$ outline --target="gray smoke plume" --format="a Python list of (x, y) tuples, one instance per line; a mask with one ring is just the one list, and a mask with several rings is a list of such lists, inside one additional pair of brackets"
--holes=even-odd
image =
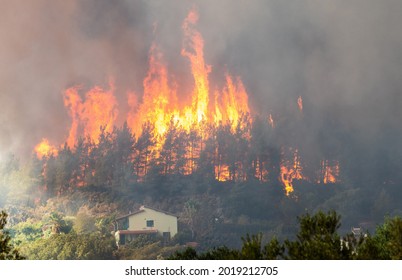
[(147, 71), (147, 58), (150, 45), (155, 39), (162, 50), (170, 72), (179, 81), (188, 79), (190, 69), (187, 60), (180, 55), (182, 36), (181, 25), (189, 10), (196, 6), (200, 16), (198, 27), (205, 40), (205, 59), (212, 67), (211, 80), (219, 80), (226, 70), (241, 77), (249, 93), (249, 100), (254, 112), (271, 114), (280, 121), (297, 117), (297, 97), (303, 96), (305, 117), (309, 122), (304, 136), (313, 148), (335, 145), (347, 145), (343, 138), (338, 140), (336, 128), (340, 127), (349, 133), (348, 141), (359, 143), (362, 148), (376, 155), (376, 151), (387, 154), (402, 154), (399, 143), (402, 139), (401, 114), (402, 98), (402, 2), (397, 0), (380, 1), (362, 0), (321, 1), (317, 0), (289, 1), (262, 0), (184, 1), (109, 1), (105, 0), (71, 1), (1, 1), (0, 22), (0, 101), (0, 154), (10, 152), (25, 156), (30, 154), (34, 145), (45, 137), (58, 144), (67, 137), (70, 121), (63, 104), (62, 91), (68, 87), (79, 84), (88, 89), (97, 84), (107, 86), (108, 78), (114, 76), (118, 98), (121, 122), (127, 109), (126, 90), (142, 93), (142, 81)]

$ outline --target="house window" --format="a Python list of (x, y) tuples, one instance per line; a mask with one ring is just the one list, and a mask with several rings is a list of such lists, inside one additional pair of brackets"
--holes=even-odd
[(146, 226), (149, 227), (154, 227), (154, 221), (152, 220), (147, 220), (146, 222)]

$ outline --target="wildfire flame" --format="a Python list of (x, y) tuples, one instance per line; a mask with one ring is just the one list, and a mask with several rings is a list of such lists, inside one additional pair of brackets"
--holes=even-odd
[(229, 167), (230, 166), (222, 164), (224, 165), (216, 165), (215, 168), (215, 179), (222, 182), (230, 180), (230, 176)]
[(336, 179), (339, 177), (339, 162), (337, 161), (334, 162), (332, 166), (328, 160), (322, 160), (321, 163), (321, 177), (318, 181), (319, 184), (322, 180), (322, 183), (326, 184), (331, 183), (335, 183), (339, 180)]
[[(128, 126), (137, 137), (141, 136), (149, 123), (154, 128), (145, 133), (155, 133), (152, 136), (156, 143), (151, 149), (153, 154), (161, 155), (161, 151), (173, 122), (175, 129), (181, 129), (186, 132), (190, 143), (182, 155), (185, 160), (181, 174), (188, 175), (197, 169), (196, 159), (198, 159), (203, 148), (202, 139), (208, 136), (203, 134), (204, 124), (216, 128), (223, 124), (229, 124), (228, 129), (234, 132), (242, 120), (243, 116), (248, 116), (250, 112), (247, 91), (240, 77), (233, 76), (226, 72), (223, 88), (211, 90), (209, 78), (212, 68), (204, 59), (204, 41), (202, 35), (195, 27), (199, 17), (196, 11), (192, 9), (184, 20), (182, 27), (184, 37), (181, 52), (182, 57), (188, 60), (193, 82), (191, 92), (178, 92), (177, 83), (170, 74), (162, 52), (156, 43), (152, 44), (149, 51), (148, 71), (142, 83), (143, 89), (141, 103), (137, 97), (139, 93), (127, 92), (127, 99), (129, 110), (126, 116), (119, 118), (126, 120)], [(69, 148), (74, 149), (80, 137), (87, 137), (92, 143), (97, 144), (102, 131), (111, 132), (116, 123), (119, 112), (114, 83), (110, 81), (108, 90), (97, 85), (85, 93), (80, 86), (69, 87), (64, 93), (64, 104), (71, 119), (71, 124), (65, 142)], [(293, 149), (287, 159), (281, 161), (279, 180), (282, 184), (288, 196), (293, 191), (293, 180), (309, 180), (303, 174), (300, 156), (297, 149)], [(218, 164), (214, 165), (215, 179), (219, 181), (226, 181), (246, 178), (246, 173), (241, 163), (236, 163), (235, 167), (227, 165), (216, 149), (213, 155), (217, 160)], [(336, 182), (339, 175), (339, 163), (331, 165), (326, 161), (321, 162), (321, 175), (318, 181), (325, 184)], [(269, 165), (264, 158), (257, 158), (253, 163), (256, 178), (263, 182), (268, 182)], [(57, 155), (58, 149), (52, 145), (44, 138), (34, 149), (39, 158), (53, 154)], [(143, 166), (137, 166), (137, 174), (139, 178), (147, 174), (147, 164)], [(183, 100), (179, 103), (178, 96), (191, 96), (188, 105)], [(300, 95), (297, 100), (299, 111), (303, 112), (303, 101)], [(271, 113), (268, 118), (268, 124), (275, 129), (275, 124)], [(163, 172), (167, 174), (174, 166), (166, 167)]]
[(279, 178), (284, 187), (287, 196), (288, 195), (294, 191), (293, 184), (293, 180), (297, 180), (308, 179), (303, 176), (302, 171), (301, 163), (300, 161), (300, 157), (296, 148), (293, 153), (293, 157), (292, 161), (284, 162), (282, 162), (280, 170), (280, 178)]
[(249, 113), (248, 96), (240, 77), (234, 78), (227, 72), (225, 76), (226, 84), (222, 90), (217, 90), (211, 94), (208, 76), (212, 67), (205, 62), (203, 49), (204, 45), (203, 37), (195, 28), (198, 18), (197, 12), (192, 9), (182, 24), (184, 37), (181, 55), (189, 60), (194, 85), (191, 94), (191, 104), (179, 104), (175, 86), (176, 82), (170, 77), (166, 65), (163, 60), (163, 55), (156, 44), (152, 44), (149, 54), (149, 69), (143, 83), (144, 90), (142, 103), (138, 104), (134, 93), (128, 93), (128, 101), (130, 108), (127, 119), (128, 126), (137, 134), (141, 133), (142, 124), (149, 122), (154, 125), (156, 136), (161, 137), (165, 134), (169, 125), (172, 120), (179, 126), (189, 131), (191, 127), (198, 126), (202, 123), (217, 125), (221, 122), (230, 122), (233, 129), (237, 124), (242, 114)]
[(225, 122), (229, 121), (234, 129), (238, 123), (242, 113), (249, 113), (248, 100), (248, 96), (243, 84), (240, 78), (238, 77), (235, 82), (229, 74), (226, 74), (226, 86), (223, 92), (223, 102), (217, 105), (220, 112), (224, 112), (221, 121)]
[(80, 135), (88, 136), (94, 143), (98, 143), (98, 139), (101, 132), (101, 128), (108, 132), (112, 131), (115, 122), (117, 117), (117, 102), (114, 93), (114, 86), (112, 82), (110, 82), (110, 89), (107, 91), (98, 86), (93, 88), (85, 94), (84, 102), (78, 93), (79, 87), (73, 87), (66, 90), (64, 96), (64, 105), (68, 108), (72, 121), (68, 137), (66, 142), (70, 148), (73, 148), (77, 140), (77, 136)]
[(204, 42), (201, 35), (194, 27), (198, 20), (198, 15), (196, 11), (192, 10), (184, 21), (182, 28), (183, 28), (185, 37), (181, 54), (190, 60), (191, 70), (194, 80), (195, 85), (194, 88), (192, 104), (193, 114), (197, 118), (195, 119), (198, 123), (204, 120), (208, 120), (209, 89), (208, 75), (211, 71), (211, 66), (205, 63), (203, 50)]
[(34, 149), (36, 153), (38, 158), (42, 158), (46, 156), (54, 155), (55, 157), (58, 153), (58, 149), (54, 146), (50, 144), (48, 139), (45, 138), (44, 137), (40, 143), (36, 145)]
[(128, 103), (129, 103), (131, 109), (128, 115), (127, 121), (130, 129), (140, 135), (142, 127), (140, 124), (149, 121), (154, 124), (156, 133), (162, 135), (167, 131), (167, 127), (174, 112), (177, 108), (176, 99), (177, 101), (175, 89), (170, 88), (168, 78), (168, 71), (163, 61), (163, 55), (154, 43), (151, 47), (149, 54), (149, 68), (148, 73), (143, 82), (144, 91), (143, 96), (143, 101), (137, 113), (134, 112), (137, 105), (136, 100), (136, 95), (133, 93), (129, 93)]

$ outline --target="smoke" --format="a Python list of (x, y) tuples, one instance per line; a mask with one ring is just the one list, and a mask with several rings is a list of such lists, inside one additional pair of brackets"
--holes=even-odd
[[(254, 111), (263, 114), (273, 113), (274, 118), (286, 121), (297, 117), (297, 97), (303, 96), (305, 117), (310, 126), (295, 127), (296, 135), (302, 135), (301, 129), (307, 130), (300, 141), (310, 143), (311, 149), (345, 146), (349, 143), (338, 133), (340, 128), (349, 135), (347, 139), (367, 151), (380, 150), (384, 153), (390, 153), (395, 149), (402, 155), (398, 142), (402, 139), (401, 120), (402, 90), (402, 35), (401, 26), (402, 2), (395, 0), (383, 1), (361, 0), (321, 1), (315, 0), (293, 1), (256, 0), (250, 1), (178, 1), (94, 1), (3, 1), (0, 16), (0, 105), (0, 153), (10, 152), (25, 156), (30, 154), (33, 146), (45, 137), (58, 144), (67, 138), (70, 120), (63, 106), (62, 93), (67, 87), (78, 84), (88, 89), (95, 85), (106, 86), (110, 77), (114, 78), (121, 113), (127, 111), (126, 90), (137, 92), (141, 101), (142, 81), (146, 74), (149, 47), (155, 40), (162, 50), (171, 75), (185, 83), (179, 83), (179, 92), (184, 92), (191, 82), (188, 61), (179, 54), (182, 46), (182, 22), (191, 8), (197, 7), (200, 17), (197, 27), (203, 35), (205, 43), (205, 59), (212, 67), (211, 80), (221, 81), (226, 70), (241, 77), (249, 93), (250, 104)], [(125, 115), (120, 113), (121, 123)]]
[[(70, 122), (68, 115), (64, 108), (62, 94), (65, 89), (73, 85), (82, 85), (85, 89), (97, 85), (106, 86), (111, 76), (121, 88), (141, 85), (141, 78), (146, 72), (146, 56), (150, 38), (146, 12), (144, 12), (144, 4), (139, 1), (132, 5), (122, 3), (112, 4), (108, 1), (61, 1), (36, 1), (28, 3), (20, 1), (2, 3), (0, 35), (2, 43), (0, 47), (0, 60), (2, 66), (0, 70), (0, 97), (2, 112), (0, 116), (0, 149), (2, 153), (11, 152), (23, 155), (29, 155), (34, 145), (43, 137), (48, 137), (52, 142), (60, 143), (66, 139)], [(124, 94), (119, 94), (119, 100), (123, 104)]]

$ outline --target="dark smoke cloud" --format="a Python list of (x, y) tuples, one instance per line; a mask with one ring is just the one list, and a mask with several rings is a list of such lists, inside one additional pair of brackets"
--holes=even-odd
[[(203, 1), (94, 1), (38, 1), (3, 1), (0, 16), (0, 98), (1, 105), (0, 124), (0, 153), (12, 152), (23, 155), (29, 154), (35, 144), (44, 136), (59, 144), (67, 136), (70, 119), (63, 106), (62, 92), (68, 86), (79, 84), (89, 88), (97, 84), (107, 86), (108, 77), (114, 77), (121, 111), (125, 111), (126, 89), (142, 92), (142, 79), (146, 75), (148, 50), (153, 40), (157, 41), (163, 51), (171, 73), (179, 82), (190, 80), (188, 62), (180, 54), (182, 38), (181, 23), (190, 9), (197, 6), (200, 16), (198, 27), (204, 37), (206, 61), (214, 67), (210, 79), (219, 80), (225, 70), (241, 76), (249, 92), (251, 107), (263, 114), (272, 113), (278, 118), (293, 118), (297, 113), (296, 101), (299, 94), (304, 99), (306, 115), (310, 123), (305, 141), (320, 145), (310, 145), (315, 148), (347, 144), (337, 137), (336, 127), (341, 127), (350, 133), (349, 141), (353, 141), (368, 150), (385, 146), (385, 154), (396, 148), (402, 154), (397, 143), (401, 141), (402, 71), (402, 2), (397, 0), (381, 1), (362, 0), (320, 1), (316, 0), (292, 1), (243, 0)], [(335, 129), (328, 132), (328, 127)]]

